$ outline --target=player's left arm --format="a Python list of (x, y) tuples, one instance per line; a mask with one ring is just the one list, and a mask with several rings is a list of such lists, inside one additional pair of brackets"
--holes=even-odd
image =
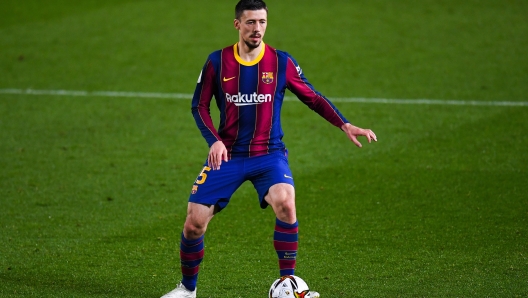
[(332, 124), (344, 131), (349, 139), (358, 147), (362, 147), (362, 144), (356, 139), (360, 136), (365, 136), (370, 144), (372, 140), (377, 141), (377, 138), (373, 131), (369, 129), (365, 129), (352, 125), (328, 99), (314, 89), (313, 87), (304, 76), (302, 69), (291, 56), (288, 59), (286, 70), (287, 84), (288, 89), (292, 91), (300, 100)]
[(356, 139), (360, 136), (365, 136), (370, 144), (372, 140), (377, 142), (377, 138), (375, 134), (372, 130), (360, 128), (349, 123), (346, 123), (341, 126), (341, 128), (347, 135), (350, 140), (357, 146), (361, 148), (362, 144)]
[(349, 122), (332, 103), (325, 97), (321, 93), (317, 92), (304, 76), (302, 69), (292, 57), (288, 55), (286, 69), (286, 87), (300, 99), (306, 105), (336, 127), (340, 127), (344, 124)]

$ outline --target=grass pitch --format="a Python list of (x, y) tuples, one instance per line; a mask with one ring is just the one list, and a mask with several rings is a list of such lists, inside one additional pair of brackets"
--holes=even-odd
[[(346, 117), (359, 126), (373, 128), (380, 141), (356, 149), (343, 134), (298, 102), (286, 101), (283, 111), (283, 125), (296, 185), (300, 228), (300, 247), (297, 273), (325, 297), (528, 297), (528, 206), (527, 155), (528, 106), (496, 106), (409, 105), (335, 102)], [(13, 94), (0, 93), (0, 293), (0, 297), (158, 297), (173, 288), (179, 277), (178, 244), (190, 189), (208, 150), (190, 114), (190, 100)], [(309, 80), (326, 96), (407, 99), (441, 99), (528, 102), (528, 27), (526, 2), (464, 1), (401, 1), (392, 4), (385, 1), (269, 1), (269, 25), (265, 40), (271, 45), (289, 52), (298, 60)], [(212, 1), (206, 4), (180, 1), (83, 1), (73, 4), (66, 1), (5, 1), (0, 2), (0, 89), (23, 89), (192, 93), (199, 71), (209, 52), (235, 42), (238, 34), (232, 27), (234, 1)], [(254, 189), (247, 183), (235, 194), (230, 205), (212, 221), (206, 237), (206, 255), (201, 269), (198, 297), (263, 297), (278, 273), (272, 242), (273, 212), (259, 209)]]

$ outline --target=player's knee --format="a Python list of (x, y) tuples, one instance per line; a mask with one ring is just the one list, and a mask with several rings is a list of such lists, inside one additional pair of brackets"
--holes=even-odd
[(205, 234), (205, 233), (207, 226), (206, 224), (203, 224), (187, 219), (184, 225), (184, 231), (183, 231), (185, 238), (189, 239), (190, 240), (196, 239), (200, 237)]
[(277, 217), (278, 218), (282, 221), (290, 223), (294, 223), (296, 220), (296, 212), (295, 201), (293, 196), (286, 196), (278, 198), (273, 202), (275, 203), (273, 207)]
[(292, 214), (296, 213), (295, 212), (295, 202), (293, 198), (289, 198), (284, 200), (283, 200), (280, 205), (281, 210), (282, 208), (283, 213)]

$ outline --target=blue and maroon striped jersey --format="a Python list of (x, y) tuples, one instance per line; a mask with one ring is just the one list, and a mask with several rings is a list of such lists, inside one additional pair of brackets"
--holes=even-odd
[[(192, 112), (198, 127), (209, 146), (219, 140), (223, 141), (228, 151), (229, 158), (257, 156), (286, 148), (282, 140), (283, 132), (281, 127), (280, 114), (286, 89), (290, 90), (305, 104), (335, 126), (339, 127), (348, 122), (345, 118), (330, 101), (314, 89), (304, 76), (301, 69), (295, 60), (287, 53), (273, 48), (265, 44), (261, 53), (254, 61), (248, 62), (242, 60), (238, 54), (237, 44), (211, 53), (201, 72), (192, 101)], [(220, 113), (220, 122), (217, 131), (210, 115), (210, 105), (213, 95)]]

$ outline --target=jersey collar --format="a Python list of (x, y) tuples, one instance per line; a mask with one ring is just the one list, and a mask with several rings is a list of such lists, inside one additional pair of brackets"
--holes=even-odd
[(260, 61), (264, 55), (266, 46), (263, 41), (262, 43), (263, 47), (257, 58), (251, 61), (245, 61), (239, 56), (238, 51), (238, 43), (235, 43), (233, 47), (234, 51), (234, 55), (236, 60), (241, 64), (245, 66), (252, 66), (260, 62)]

